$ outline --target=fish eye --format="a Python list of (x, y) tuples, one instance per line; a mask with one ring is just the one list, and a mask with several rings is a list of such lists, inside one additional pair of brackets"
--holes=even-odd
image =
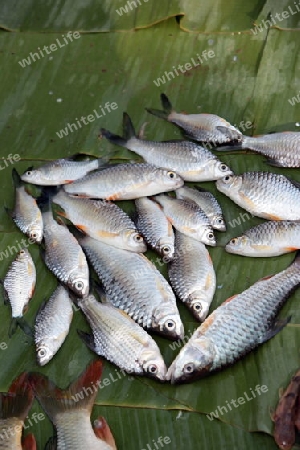
[(21, 250), (19, 254), (23, 256), (24, 254), (25, 256), (25, 250)]
[(220, 170), (223, 171), (229, 170), (228, 169), (228, 168), (226, 164), (222, 163), (220, 166)]
[(37, 232), (32, 232), (30, 235), (31, 238), (36, 239), (38, 237)]
[(47, 350), (44, 348), (40, 348), (37, 353), (39, 357), (44, 358), (47, 354)]
[(137, 242), (142, 242), (143, 241), (143, 237), (139, 234), (138, 234), (134, 236), (134, 240)]
[(158, 367), (154, 364), (153, 364), (149, 366), (148, 371), (152, 374), (154, 374), (158, 372)]
[(28, 170), (28, 172), (27, 170), (25, 174), (28, 176), (31, 176), (32, 175), (32, 171)]
[(207, 235), (208, 239), (212, 240), (213, 238), (214, 240), (214, 233), (210, 231)]
[(185, 373), (192, 373), (194, 370), (194, 365), (193, 363), (189, 363), (185, 365), (183, 369)]
[(225, 183), (226, 181), (226, 183), (231, 181), (232, 180), (232, 176), (230, 175), (225, 176), (223, 179)]
[(77, 281), (74, 285), (75, 289), (79, 291), (83, 289), (84, 285), (85, 284), (81, 281)]
[(170, 170), (167, 174), (169, 178), (173, 179), (174, 177), (175, 179), (175, 173), (171, 171)]
[(202, 306), (200, 302), (195, 303), (193, 305), (193, 309), (198, 312), (200, 312), (202, 310)]
[(217, 221), (218, 224), (223, 224), (224, 222), (222, 218), (219, 218)]
[(232, 238), (234, 239), (231, 239), (230, 243), (234, 245), (237, 243), (237, 239), (236, 238)]
[(176, 326), (175, 322), (172, 320), (167, 320), (165, 324), (166, 328), (170, 331), (174, 330)]
[(164, 253), (169, 253), (170, 252), (170, 248), (168, 247), (163, 247), (163, 249), (162, 249)]

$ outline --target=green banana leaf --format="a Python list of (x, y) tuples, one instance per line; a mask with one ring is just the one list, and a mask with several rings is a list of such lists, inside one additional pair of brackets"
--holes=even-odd
[[(14, 166), (21, 174), (29, 166), (37, 166), (46, 161), (79, 153), (121, 162), (142, 160), (136, 155), (125, 149), (114, 146), (99, 137), (100, 126), (121, 134), (123, 110), (129, 112), (137, 131), (146, 121), (145, 136), (157, 140), (180, 138), (182, 133), (175, 127), (146, 113), (145, 107), (160, 108), (159, 95), (165, 91), (178, 111), (215, 113), (225, 118), (249, 135), (287, 130), (300, 130), (299, 104), (296, 100), (299, 90), (299, 13), (265, 27), (264, 22), (296, 5), (288, 1), (251, 1), (217, 0), (210, 2), (191, 0), (174, 1), (140, 0), (136, 7), (120, 0), (98, 2), (81, 0), (56, 2), (27, 0), (0, 3), (0, 57), (2, 73), (0, 95), (0, 135), (2, 144), (0, 154), (1, 199), (0, 218), (0, 279), (4, 277), (24, 238), (4, 209), (13, 207), (14, 193), (11, 171)], [(188, 385), (174, 386), (139, 377), (117, 376), (116, 367), (106, 362), (103, 377), (112, 381), (99, 391), (93, 413), (93, 419), (102, 414), (111, 427), (119, 449), (136, 450), (154, 448), (160, 436), (170, 438), (169, 449), (276, 449), (271, 414), (278, 402), (280, 390), (286, 386), (299, 366), (300, 330), (300, 293), (296, 292), (281, 310), (280, 318), (291, 316), (291, 323), (274, 338), (226, 370)], [(10, 309), (0, 302), (0, 391), (7, 391), (13, 379), (23, 371), (42, 372), (63, 389), (80, 374), (95, 355), (87, 349), (77, 334), (77, 329), (90, 330), (80, 311), (75, 311), (70, 332), (62, 348), (49, 364), (42, 368), (37, 365), (33, 342), (20, 330), (9, 340)], [(251, 217), (216, 190), (215, 182), (201, 184), (214, 193), (222, 205), (228, 226), (227, 233), (218, 233), (218, 247), (209, 249), (217, 275), (217, 289), (212, 305), (212, 310), (229, 297), (244, 290), (260, 278), (277, 272), (288, 266), (295, 255), (255, 259), (226, 254), (224, 247), (228, 240), (263, 220)], [(25, 318), (31, 326), (41, 303), (50, 296), (56, 286), (55, 277), (45, 268), (38, 245), (31, 245), (30, 250), (37, 267), (37, 288)], [(263, 157), (245, 152), (229, 152), (218, 154), (236, 173), (252, 170), (267, 170), (285, 174), (299, 181), (299, 169), (280, 169), (267, 166)], [(46, 418), (26, 428), (25, 433), (33, 432), (41, 450), (54, 432), (50, 421)], [(172, 362), (180, 347), (162, 337), (155, 337), (167, 364)], [(187, 337), (198, 325), (182, 304), (178, 304)], [(250, 398), (245, 404), (229, 409), (230, 402), (246, 395)], [(77, 120), (92, 114), (95, 120), (80, 127)], [(190, 62), (193, 68), (177, 75), (175, 69)], [(256, 385), (266, 386), (268, 391), (253, 397)], [(117, 103), (117, 108), (103, 114), (103, 106), (108, 103)], [(126, 211), (133, 212), (133, 202), (119, 202)], [(66, 32), (70, 31), (81, 31), (71, 42)], [(9, 154), (20, 156), (20, 161), (10, 164)], [(56, 44), (57, 49), (48, 54), (44, 47)], [(30, 413), (42, 411), (36, 401)], [(150, 251), (146, 254), (156, 264), (157, 256)], [(121, 15), (116, 11), (127, 5), (129, 9)], [(166, 276), (166, 267), (156, 265)]]

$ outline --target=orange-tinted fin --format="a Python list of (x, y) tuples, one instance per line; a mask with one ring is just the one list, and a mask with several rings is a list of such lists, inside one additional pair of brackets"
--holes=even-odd
[(115, 440), (109, 427), (105, 419), (101, 416), (94, 421), (94, 431), (96, 436), (100, 439), (104, 441), (114, 449), (117, 449), (116, 445)]
[(283, 249), (287, 252), (293, 252), (298, 250), (300, 248), (296, 247), (286, 247)]
[(61, 216), (65, 218), (67, 218), (67, 216), (65, 212), (66, 211), (59, 210), (61, 211), (57, 211), (57, 215)]
[(35, 450), (37, 449), (35, 437), (31, 434), (30, 434), (23, 438), (22, 441), (22, 449), (25, 450)]
[(91, 363), (78, 379), (71, 383), (69, 387), (63, 390), (55, 386), (56, 385), (46, 377), (38, 373), (34, 373), (29, 376), (29, 379), (36, 396), (41, 405), (54, 423), (55, 416), (58, 412), (62, 412), (66, 410), (85, 409), (91, 412), (98, 390), (98, 382), (101, 377), (103, 364), (101, 360), (96, 360)]
[(16, 417), (23, 421), (24, 421), (27, 416), (32, 404), (34, 397), (33, 392), (28, 381), (27, 373), (23, 373), (14, 380), (9, 389), (8, 393), (0, 393), (0, 419), (6, 419), (12, 417)]
[(74, 182), (74, 180), (64, 180), (64, 184), (69, 184)]
[(76, 228), (77, 228), (85, 233), (87, 233), (87, 226), (78, 224), (76, 224)]
[(266, 214), (266, 216), (268, 220), (281, 221), (282, 219), (281, 217), (269, 214)]

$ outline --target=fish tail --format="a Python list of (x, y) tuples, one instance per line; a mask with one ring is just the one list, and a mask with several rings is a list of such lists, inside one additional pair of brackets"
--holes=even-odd
[(115, 440), (109, 426), (104, 418), (105, 417), (99, 416), (94, 422), (94, 431), (97, 437), (102, 440), (106, 442), (107, 444), (111, 446), (112, 449), (117, 449), (116, 445)]
[(101, 135), (103, 136), (112, 143), (116, 145), (118, 145), (122, 147), (126, 147), (127, 141), (127, 140), (120, 136), (112, 133), (110, 131), (103, 128), (101, 128)]
[(41, 194), (37, 199), (37, 204), (41, 211), (43, 212), (47, 212), (52, 211), (51, 205), (52, 201), (52, 198), (57, 194), (60, 189), (59, 187), (53, 186), (47, 186), (42, 188)]
[(16, 318), (12, 318), (9, 329), (9, 336), (10, 338), (14, 335), (17, 330), (18, 327), (20, 327), (25, 334), (31, 337), (33, 337), (33, 331), (32, 329), (27, 322), (23, 317), (20, 317)]
[(57, 413), (68, 410), (85, 409), (91, 412), (98, 390), (98, 388), (103, 368), (103, 362), (99, 359), (92, 362), (76, 381), (70, 384), (68, 388), (63, 390), (55, 386), (55, 384), (42, 374), (36, 373), (32, 373), (29, 377), (33, 390), (40, 404), (49, 416), (51, 421), (55, 423), (55, 417)]
[(160, 97), (161, 98), (161, 102), (163, 109), (163, 110), (152, 109), (150, 108), (146, 108), (146, 111), (150, 113), (151, 114), (163, 119), (168, 120), (169, 115), (174, 111), (171, 103), (166, 95), (162, 93)]
[(28, 374), (24, 372), (17, 377), (12, 383), (9, 389), (8, 393), (0, 393), (0, 419), (7, 419), (11, 417), (16, 417), (23, 421), (24, 421), (27, 416), (32, 404), (34, 397), (28, 378)]
[(35, 437), (34, 438), (33, 434), (29, 434), (24, 438), (22, 440), (22, 450), (35, 450), (37, 449)]

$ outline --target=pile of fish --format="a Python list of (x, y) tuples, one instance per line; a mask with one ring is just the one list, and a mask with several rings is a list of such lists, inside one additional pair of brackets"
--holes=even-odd
[[(176, 113), (167, 97), (162, 93), (163, 112), (149, 108), (149, 112), (182, 128), (188, 137), (203, 144), (185, 140), (160, 142), (148, 141), (137, 136), (128, 113), (123, 114), (123, 137), (102, 128), (102, 135), (113, 143), (127, 148), (144, 158), (143, 163), (109, 165), (104, 160), (80, 161), (73, 159), (61, 159), (27, 171), (20, 177), (14, 169), (16, 191), (14, 211), (9, 212), (17, 226), (34, 242), (41, 245), (45, 264), (60, 283), (47, 302), (39, 310), (33, 331), (38, 363), (45, 366), (60, 349), (69, 331), (73, 314), (72, 301), (80, 308), (91, 328), (91, 335), (80, 331), (80, 335), (90, 349), (130, 374), (147, 375), (161, 381), (179, 383), (194, 380), (233, 363), (259, 345), (271, 338), (286, 325), (287, 321), (276, 321), (277, 314), (289, 295), (300, 284), (300, 256), (286, 269), (276, 275), (260, 280), (243, 292), (227, 300), (210, 314), (210, 307), (216, 288), (216, 276), (207, 246), (217, 245), (216, 232), (227, 231), (221, 207), (212, 194), (200, 188), (185, 186), (185, 182), (216, 181), (216, 188), (253, 215), (269, 220), (231, 240), (226, 247), (226, 251), (246, 256), (274, 256), (300, 249), (300, 184), (285, 176), (267, 172), (247, 172), (237, 176), (204, 145), (227, 145), (231, 148), (250, 148), (266, 155), (278, 166), (299, 167), (300, 159), (296, 149), (300, 142), (299, 133), (283, 133), (255, 138), (247, 138), (222, 118), (208, 114), (189, 115)], [(29, 335), (31, 331), (23, 316), (33, 295), (36, 279), (35, 265), (27, 249), (23, 249), (12, 263), (3, 283), (12, 311), (13, 322), (10, 328), (11, 335), (19, 324)], [(182, 301), (201, 324), (167, 369), (159, 348), (149, 331), (171, 339), (184, 339), (184, 328), (175, 299)], [(162, 265), (167, 264), (169, 282), (144, 254), (148, 247), (158, 253)], [(113, 200), (135, 200), (136, 217), (132, 220)], [(91, 267), (95, 271), (102, 285), (101, 302), (92, 294)], [(31, 195), (27, 183), (41, 186), (42, 194), (37, 200)]]

